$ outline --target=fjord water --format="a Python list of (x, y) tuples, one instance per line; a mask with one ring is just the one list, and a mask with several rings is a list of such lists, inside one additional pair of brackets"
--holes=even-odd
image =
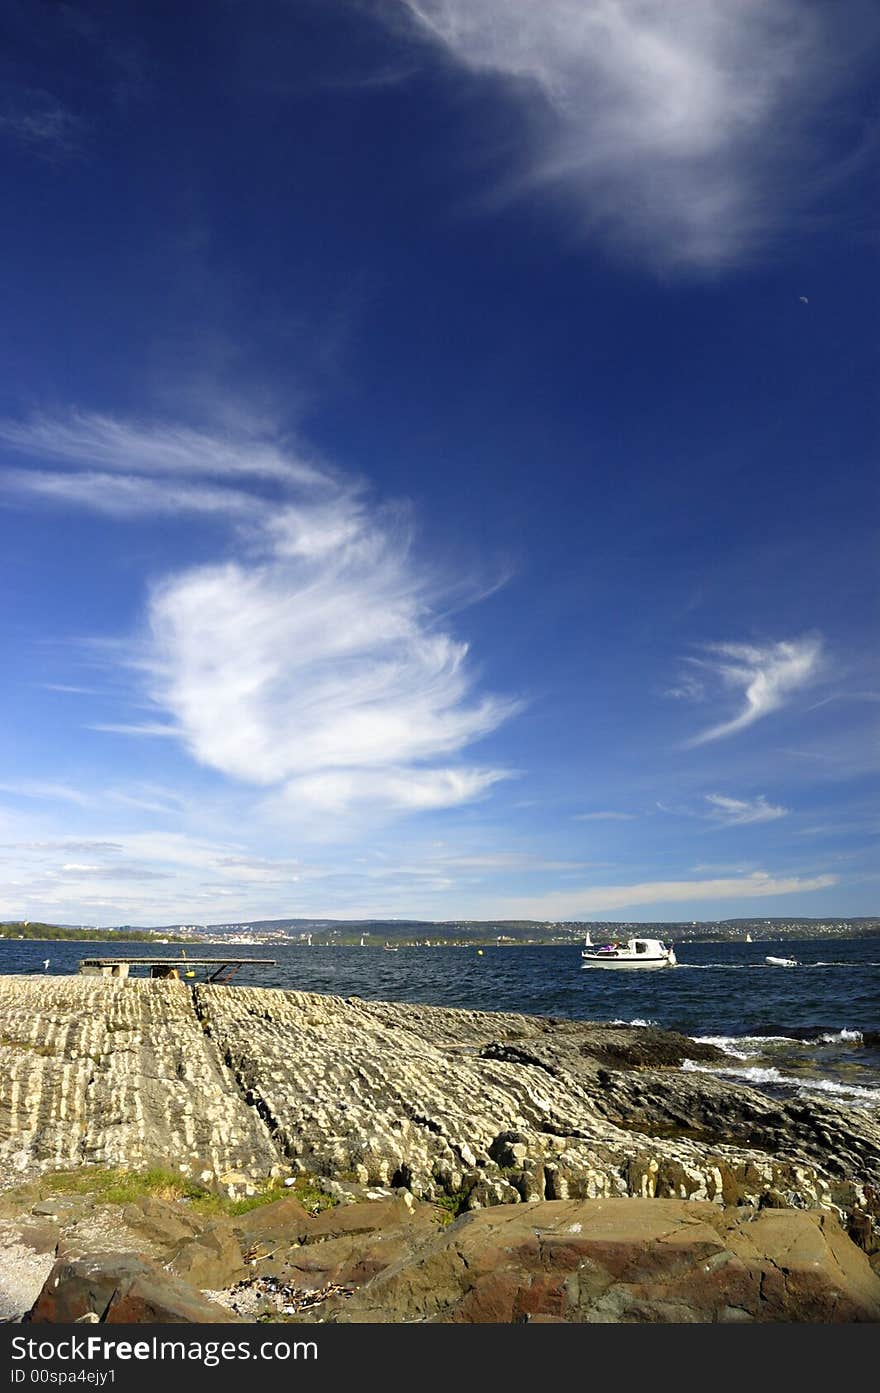
[[(678, 968), (648, 972), (625, 972), (581, 968), (580, 946), (510, 946), (406, 948), (312, 946), (296, 943), (257, 945), (189, 945), (189, 955), (275, 958), (275, 967), (242, 968), (235, 983), (478, 1010), (510, 1011), (582, 1020), (654, 1024), (718, 1044), (728, 1056), (723, 1073), (781, 1097), (808, 1092), (836, 1102), (880, 1109), (880, 937), (772, 942), (677, 942)], [(179, 956), (179, 945), (7, 940), (0, 942), (0, 973), (41, 972), (48, 957), (50, 974), (76, 972), (82, 956)], [(766, 954), (797, 958), (797, 968), (770, 967), (764, 962)]]

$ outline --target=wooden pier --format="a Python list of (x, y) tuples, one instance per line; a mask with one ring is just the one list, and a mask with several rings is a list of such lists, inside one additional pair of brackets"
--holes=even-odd
[(136, 956), (90, 957), (82, 959), (79, 966), (79, 974), (116, 978), (128, 978), (131, 966), (149, 966), (151, 978), (178, 980), (183, 977), (196, 977), (195, 968), (206, 968), (204, 980), (209, 983), (226, 983), (244, 966), (274, 966), (276, 960), (247, 957), (227, 957), (197, 957), (183, 956), (175, 958), (143, 957)]

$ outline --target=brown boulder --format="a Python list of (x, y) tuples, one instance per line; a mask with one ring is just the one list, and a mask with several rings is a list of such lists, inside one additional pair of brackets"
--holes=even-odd
[(127, 1226), (163, 1247), (172, 1247), (193, 1237), (201, 1226), (199, 1219), (186, 1212), (180, 1204), (166, 1201), (152, 1196), (145, 1196), (123, 1209), (122, 1217)]
[(430, 1230), (436, 1222), (437, 1209), (431, 1205), (414, 1201), (409, 1197), (371, 1201), (330, 1208), (314, 1217), (302, 1241), (312, 1243), (338, 1237), (373, 1233), (403, 1227), (409, 1229), (420, 1228)]
[(248, 1269), (241, 1249), (228, 1220), (221, 1220), (208, 1224), (197, 1237), (181, 1246), (170, 1263), (170, 1269), (194, 1287), (216, 1291), (221, 1290), (246, 1274)]
[(880, 1320), (880, 1280), (834, 1218), (823, 1211), (722, 1209), (712, 1204), (658, 1199), (617, 1199), (588, 1201), (557, 1201), (487, 1210), (469, 1214), (370, 1281), (351, 1298), (328, 1309), (329, 1318), (344, 1321), (518, 1322), (540, 1317), (571, 1322), (847, 1322)]
[(440, 1213), (434, 1205), (394, 1200), (369, 1202), (329, 1209), (304, 1224), (295, 1221), (286, 1226), (277, 1215), (270, 1234), (263, 1230), (263, 1241), (248, 1246), (240, 1227), (237, 1232), (245, 1253), (253, 1255), (249, 1266), (250, 1276), (275, 1278), (299, 1290), (316, 1291), (331, 1285), (357, 1288), (391, 1266), (406, 1260), (437, 1235)]
[(227, 1310), (208, 1300), (185, 1282), (153, 1263), (129, 1253), (98, 1253), (75, 1259), (61, 1258), (56, 1262), (26, 1320), (36, 1323), (70, 1323), (94, 1313), (105, 1323), (213, 1323), (233, 1321), (238, 1319)]
[(298, 1200), (290, 1195), (269, 1204), (258, 1206), (230, 1221), (244, 1251), (254, 1245), (276, 1247), (282, 1243), (305, 1242), (315, 1221)]

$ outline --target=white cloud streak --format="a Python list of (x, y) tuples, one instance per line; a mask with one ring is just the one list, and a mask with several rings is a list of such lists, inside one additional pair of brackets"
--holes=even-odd
[(46, 781), (26, 779), (0, 783), (0, 792), (19, 797), (44, 801), (58, 801), (84, 807), (89, 806), (92, 801), (91, 796), (69, 785)]
[(730, 899), (746, 899), (795, 894), (804, 894), (831, 887), (837, 883), (837, 877), (825, 874), (812, 877), (775, 877), (763, 871), (756, 871), (748, 876), (720, 879), (646, 882), (633, 885), (608, 885), (553, 891), (540, 895), (495, 901), (491, 913), (496, 917), (577, 919), (619, 909), (635, 908), (647, 905), (669, 905)]
[[(647, 906), (664, 905), (666, 917), (687, 917), (686, 904), (808, 894), (838, 884), (835, 875), (777, 876), (761, 870), (712, 878), (562, 888), (552, 887), (517, 898), (476, 899), (470, 886), (493, 877), (583, 871), (576, 863), (554, 862), (519, 852), (462, 853), (456, 848), (438, 848), (413, 860), (393, 856), (349, 859), (344, 866), (302, 861), (286, 855), (255, 855), (233, 838), (211, 839), (182, 832), (156, 831), (119, 834), (110, 838), (13, 841), (0, 846), (0, 917), (43, 919), (66, 922), (163, 924), (257, 919), (285, 915), (361, 917), (412, 916), (429, 919), (454, 917), (576, 919)], [(463, 897), (454, 912), (449, 905), (450, 890)]]
[(6, 471), (3, 483), (7, 491), (36, 494), (57, 502), (82, 507), (121, 518), (149, 515), (176, 515), (182, 513), (212, 513), (229, 517), (258, 520), (268, 512), (266, 503), (242, 491), (199, 484), (183, 485), (131, 475), (115, 475), (98, 472), (77, 473), (13, 469)]
[(858, 0), (823, 7), (792, 0), (582, 0), (403, 0), (418, 33), (434, 40), (466, 68), (505, 80), (531, 114), (531, 146), (521, 183), (528, 188), (562, 185), (579, 194), (587, 227), (661, 265), (715, 268), (736, 261), (789, 223), (807, 188), (816, 182), (819, 141), (814, 128), (820, 115), (828, 116), (829, 100), (851, 80), (860, 47), (869, 49), (877, 33), (876, 17)]
[(0, 420), (0, 442), (27, 456), (54, 460), (74, 466), (145, 475), (259, 477), (315, 487), (331, 487), (332, 481), (326, 471), (270, 440), (243, 434), (213, 434), (170, 423), (135, 422), (97, 413), (74, 411), (61, 415), (36, 415), (27, 421)]
[(768, 803), (763, 794), (750, 801), (737, 799), (719, 794), (708, 794), (705, 799), (713, 806), (709, 817), (725, 826), (729, 826), (772, 821), (787, 815), (787, 809)]
[(687, 742), (687, 746), (697, 746), (733, 735), (785, 706), (794, 693), (813, 682), (820, 673), (822, 665), (822, 641), (817, 636), (760, 646), (736, 643), (709, 644), (707, 650), (714, 658), (689, 660), (710, 674), (726, 688), (742, 690), (744, 704), (736, 715), (703, 731)]
[(82, 120), (47, 92), (23, 88), (13, 88), (0, 97), (0, 134), (7, 134), (26, 152), (52, 162), (75, 157), (80, 154), (85, 125)]
[(517, 701), (474, 693), (467, 645), (439, 627), (434, 613), (447, 598), (442, 582), (418, 562), (406, 509), (373, 506), (353, 483), (305, 464), (271, 442), (117, 421), (102, 415), (81, 415), (0, 423), (0, 438), (23, 456), (61, 460), (68, 468), (9, 471), (8, 481), (15, 490), (122, 516), (198, 510), (226, 516), (247, 538), (247, 559), (193, 567), (167, 576), (150, 594), (145, 632), (127, 656), (166, 720), (136, 724), (105, 722), (96, 728), (126, 734), (177, 736), (196, 760), (235, 779), (271, 790), (288, 811), (339, 813), (352, 809), (415, 811), (453, 806), (480, 797), (509, 771), (459, 763), (461, 751), (494, 730), (518, 709)]

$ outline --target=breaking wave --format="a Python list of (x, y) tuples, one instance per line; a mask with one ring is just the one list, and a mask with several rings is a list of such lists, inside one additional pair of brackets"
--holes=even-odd
[(779, 1034), (773, 1033), (736, 1036), (712, 1035), (691, 1037), (698, 1043), (713, 1045), (735, 1058), (746, 1059), (776, 1047), (838, 1044), (859, 1047), (867, 1043), (876, 1043), (877, 1032), (867, 1032), (845, 1028), (808, 1027), (804, 1028), (791, 1028), (790, 1033)]
[(834, 1082), (829, 1080), (796, 1078), (785, 1074), (773, 1066), (752, 1066), (745, 1068), (705, 1065), (686, 1059), (681, 1066), (683, 1071), (707, 1073), (729, 1078), (758, 1088), (772, 1086), (777, 1092), (782, 1089), (801, 1097), (818, 1094), (854, 1104), (865, 1106), (880, 1106), (880, 1089)]

